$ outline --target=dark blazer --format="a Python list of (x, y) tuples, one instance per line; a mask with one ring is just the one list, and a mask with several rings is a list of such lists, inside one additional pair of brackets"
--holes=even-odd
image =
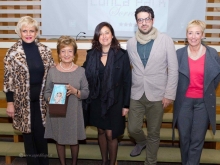
[[(123, 49), (119, 49), (114, 58), (114, 69), (113, 73), (114, 81), (113, 79), (114, 99), (114, 103), (112, 107), (108, 110), (110, 115), (112, 130), (112, 138), (116, 138), (124, 133), (125, 125), (125, 118), (122, 114), (122, 108), (129, 108), (130, 101), (131, 81), (131, 70), (130, 63), (127, 51)], [(88, 58), (92, 58), (93, 54), (93, 50), (88, 50), (87, 53), (87, 59), (83, 65), (86, 69)]]
[[(205, 104), (208, 114), (210, 123), (214, 134), (215, 134), (216, 128), (216, 95), (215, 90), (217, 87), (220, 80), (220, 58), (216, 50), (208, 46), (204, 45), (206, 48), (206, 52), (204, 74), (204, 100)], [(182, 48), (177, 50), (177, 56), (179, 67), (179, 79), (177, 88), (176, 99), (174, 103), (173, 122), (173, 129), (174, 129), (177, 122), (180, 109), (181, 109), (182, 103), (184, 100), (185, 95), (189, 85), (189, 69), (188, 58), (187, 47), (189, 46), (186, 46)], [(174, 139), (174, 135), (173, 133), (173, 137)]]

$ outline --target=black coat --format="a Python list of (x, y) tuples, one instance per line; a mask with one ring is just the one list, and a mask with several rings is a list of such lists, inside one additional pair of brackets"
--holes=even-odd
[[(127, 51), (123, 49), (119, 49), (115, 55), (114, 59), (114, 63), (113, 70), (114, 68), (113, 75), (113, 80), (114, 98), (114, 103), (110, 108), (108, 111), (111, 111), (110, 116), (112, 131), (112, 138), (116, 138), (124, 133), (125, 125), (125, 118), (122, 114), (122, 108), (129, 108), (130, 101), (131, 81), (131, 69)], [(86, 70), (87, 61), (89, 61), (89, 58), (93, 58), (93, 50), (88, 50), (87, 53), (87, 57), (85, 62), (83, 66)], [(84, 108), (84, 115), (86, 116), (88, 114), (89, 110), (89, 109), (85, 110)], [(87, 119), (85, 117), (85, 120), (89, 120)], [(85, 101), (82, 103), (85, 104)], [(82, 106), (85, 108), (86, 106)]]
[[(206, 47), (205, 67), (204, 70), (204, 102), (207, 110), (210, 123), (214, 134), (215, 134), (216, 126), (216, 95), (215, 91), (217, 87), (220, 80), (220, 58), (216, 50), (208, 46), (203, 45)], [(179, 79), (177, 89), (176, 98), (174, 103), (173, 122), (173, 128), (174, 128), (177, 122), (179, 113), (187, 90), (189, 85), (190, 80), (189, 79), (189, 69), (188, 58), (187, 47), (189, 46), (184, 46), (186, 47), (177, 50), (177, 56), (179, 67)]]

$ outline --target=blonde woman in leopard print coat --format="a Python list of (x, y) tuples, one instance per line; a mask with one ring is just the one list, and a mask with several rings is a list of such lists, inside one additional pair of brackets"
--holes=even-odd
[(26, 155), (27, 165), (47, 165), (49, 164), (47, 156), (48, 152), (47, 146), (47, 142), (44, 138), (44, 129), (46, 110), (46, 103), (43, 97), (46, 79), (47, 74), (49, 69), (54, 63), (52, 56), (51, 50), (46, 46), (38, 42), (37, 38), (39, 30), (38, 22), (32, 18), (28, 16), (23, 16), (19, 21), (15, 30), (18, 35), (19, 35), (20, 39), (8, 50), (4, 59), (4, 92), (6, 93), (7, 103), (7, 112), (8, 116), (13, 118), (13, 127), (23, 133), (24, 144), (25, 150)]

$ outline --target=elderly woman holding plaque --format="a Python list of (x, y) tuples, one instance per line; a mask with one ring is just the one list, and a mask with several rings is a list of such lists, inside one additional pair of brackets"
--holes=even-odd
[[(59, 84), (63, 84), (67, 83), (69, 85), (65, 85), (67, 91), (65, 96), (61, 96), (68, 99), (66, 114), (64, 117), (53, 117), (50, 113), (51, 109), (47, 110), (46, 123), (45, 138), (55, 139), (56, 145), (59, 158), (62, 165), (66, 165), (65, 158), (65, 145), (70, 145), (72, 156), (72, 165), (77, 165), (77, 158), (79, 149), (78, 140), (82, 140), (86, 138), (84, 126), (83, 114), (82, 107), (82, 103), (81, 99), (85, 99), (89, 96), (88, 83), (85, 74), (84, 68), (80, 67), (73, 63), (74, 58), (77, 51), (77, 46), (74, 39), (68, 36), (62, 36), (58, 39), (57, 46), (57, 52), (59, 57), (60, 63), (54, 67), (49, 70), (46, 83), (46, 87), (44, 96), (46, 100), (50, 103), (50, 99), (54, 99), (52, 91), (53, 91), (55, 85)], [(59, 103), (57, 106), (61, 106)]]

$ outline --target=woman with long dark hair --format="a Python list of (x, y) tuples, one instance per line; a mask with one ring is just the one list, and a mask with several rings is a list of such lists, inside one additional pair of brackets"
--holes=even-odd
[(125, 116), (128, 112), (129, 108), (130, 97), (131, 83), (131, 73), (130, 64), (128, 56), (127, 51), (122, 49), (118, 41), (115, 36), (114, 31), (112, 27), (108, 22), (102, 22), (97, 25), (92, 42), (92, 49), (87, 51), (87, 56), (86, 60), (84, 64), (86, 76), (89, 84), (89, 88), (90, 92), (89, 97), (84, 103), (85, 108), (89, 114), (89, 123), (94, 126), (98, 128), (98, 139), (101, 153), (102, 157), (102, 165), (108, 164), (108, 155), (110, 160), (110, 165), (114, 165), (116, 160), (117, 155), (118, 143), (117, 137), (124, 133), (125, 125)]

